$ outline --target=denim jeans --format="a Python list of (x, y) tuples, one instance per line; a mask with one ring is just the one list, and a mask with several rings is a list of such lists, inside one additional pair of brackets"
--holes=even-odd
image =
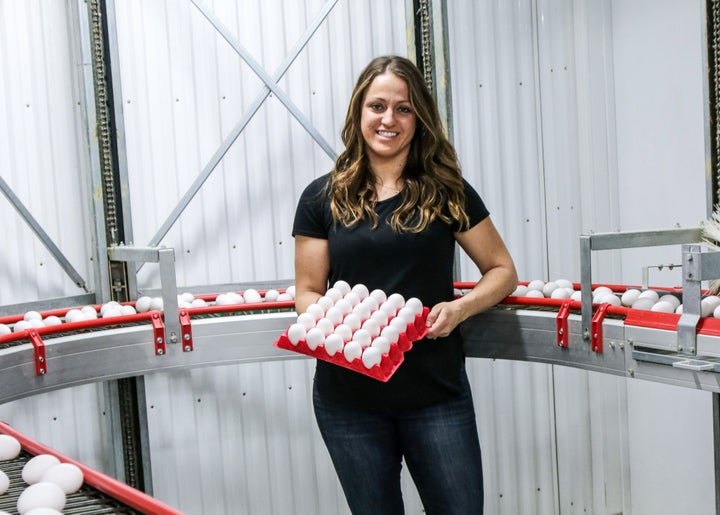
[(400, 476), (403, 456), (428, 515), (466, 515), (483, 514), (483, 486), (481, 454), (470, 387), (463, 370), (465, 386), (463, 393), (456, 399), (424, 408), (402, 411), (374, 410), (362, 410), (322, 399), (315, 386), (313, 396), (316, 419), (321, 433), (332, 460), (349, 506), (354, 515), (404, 515)]

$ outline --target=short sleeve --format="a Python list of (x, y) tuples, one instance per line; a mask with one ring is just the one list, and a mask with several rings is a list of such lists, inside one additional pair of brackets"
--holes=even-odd
[(297, 235), (323, 239), (327, 239), (329, 232), (329, 209), (328, 198), (325, 186), (330, 175), (325, 175), (309, 183), (301, 195), (296, 210), (293, 224), (292, 233), (293, 238)]
[[(469, 228), (473, 227), (488, 217), (490, 213), (482, 199), (476, 190), (463, 178), (465, 197), (465, 210), (469, 220)], [(459, 224), (456, 223), (452, 230), (459, 231), (460, 229)]]

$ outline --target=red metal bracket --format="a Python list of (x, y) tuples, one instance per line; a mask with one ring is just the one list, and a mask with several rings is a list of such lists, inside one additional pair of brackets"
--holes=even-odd
[(191, 352), (193, 349), (192, 330), (191, 328), (190, 317), (187, 311), (182, 308), (179, 312), (179, 316), (181, 328), (181, 340), (184, 353), (185, 352)]
[(154, 312), (151, 317), (151, 321), (153, 326), (153, 340), (155, 348), (155, 355), (162, 355), (166, 354), (165, 327), (161, 316), (159, 312)]
[(47, 371), (46, 355), (46, 351), (44, 343), (38, 332), (34, 329), (28, 330), (29, 337), (34, 349), (34, 358), (36, 375), (45, 375)]
[(568, 348), (569, 341), (568, 318), (570, 313), (571, 299), (563, 300), (556, 319), (557, 333), (557, 345), (564, 348)]
[(603, 341), (602, 324), (608, 309), (612, 305), (608, 304), (601, 304), (593, 316), (591, 322), (591, 346), (593, 351), (603, 353)]

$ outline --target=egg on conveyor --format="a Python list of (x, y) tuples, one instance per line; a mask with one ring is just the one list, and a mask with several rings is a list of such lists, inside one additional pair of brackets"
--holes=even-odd
[(137, 312), (142, 313), (146, 312), (150, 310), (151, 301), (151, 297), (147, 296), (142, 296), (137, 299), (135, 304), (135, 308)]
[(574, 285), (570, 280), (564, 279), (557, 279), (553, 282), (560, 288), (565, 288), (574, 289)]
[(644, 290), (639, 296), (639, 298), (648, 298), (656, 302), (659, 300), (659, 295), (656, 291), (652, 290)]
[(31, 510), (37, 508), (50, 508), (58, 511), (62, 511), (66, 503), (66, 496), (61, 487), (54, 483), (48, 482), (38, 482), (27, 487), (19, 496), (17, 502), (17, 509), (20, 515), (24, 515)]
[(84, 476), (82, 470), (77, 466), (71, 463), (61, 463), (51, 467), (45, 471), (41, 477), (40, 481), (45, 481), (54, 483), (61, 487), (65, 494), (71, 494), (77, 492), (81, 487), (84, 480)]
[(16, 333), (24, 331), (32, 328), (32, 325), (30, 321), (25, 320), (21, 320), (17, 322), (16, 322), (13, 327), (13, 331)]
[(597, 304), (607, 304), (615, 306), (621, 306), (621, 299), (613, 293), (607, 293), (597, 297)]
[(6, 493), (9, 487), (10, 482), (8, 477), (6, 473), (1, 470), (0, 471), (0, 495), (2, 495)]
[(542, 292), (545, 297), (551, 297), (553, 291), (557, 289), (558, 287), (556, 283), (552, 281), (550, 281), (543, 285)]
[(27, 321), (36, 320), (42, 320), (42, 316), (39, 312), (32, 310), (25, 313), (23, 319)]
[(274, 289), (269, 289), (265, 292), (264, 299), (267, 302), (274, 302), (278, 300), (279, 294), (278, 290)]
[(550, 293), (550, 298), (555, 299), (563, 300), (564, 299), (569, 299), (571, 295), (568, 291), (568, 289), (566, 288), (556, 288)]
[(292, 285), (287, 288), (286, 287), (285, 293), (289, 295), (293, 299), (295, 299), (296, 289), (297, 288), (293, 285)]
[(0, 434), (0, 461), (12, 460), (18, 457), (20, 453), (21, 449), (21, 445), (17, 439), (12, 436), (8, 435)]
[(528, 290), (525, 295), (525, 297), (530, 298), (544, 298), (544, 295), (541, 290), (533, 289), (528, 289)]
[(640, 297), (641, 291), (640, 290), (631, 288), (624, 292), (621, 297), (621, 302), (625, 307), (631, 307), (635, 301)]
[(653, 305), (650, 310), (654, 312), (672, 313), (675, 311), (676, 307), (669, 302), (665, 301), (659, 301)]
[(650, 310), (654, 306), (655, 302), (652, 298), (644, 297), (640, 297), (631, 305), (632, 309), (646, 310)]
[(47, 454), (39, 454), (30, 459), (23, 467), (22, 472), (22, 478), (27, 484), (31, 485), (40, 481), (40, 479), (47, 469), (60, 463), (59, 459), (53, 455)]
[(574, 291), (570, 296), (570, 299), (577, 302), (581, 302), (582, 300), (582, 293), (579, 289), (578, 291)]
[[(63, 512), (50, 508), (41, 507), (39, 508), (35, 508), (28, 511), (23, 515), (63, 515)], [(0, 512), (1, 515), (5, 512)]]
[(262, 297), (259, 292), (255, 289), (248, 289), (243, 292), (243, 298), (246, 303), (258, 303), (262, 302)]
[(8, 325), (4, 324), (0, 324), (0, 336), (4, 335), (9, 334), (13, 331), (11, 329)]
[(713, 295), (709, 295), (701, 300), (701, 314), (703, 317), (707, 317), (711, 315), (718, 306), (720, 306), (720, 297)]
[(528, 290), (532, 290), (542, 292), (545, 282), (542, 280), (536, 279), (530, 281), (527, 286)]
[(677, 309), (677, 308), (681, 303), (680, 299), (676, 296), (671, 294), (665, 294), (659, 298), (658, 302), (666, 302), (670, 303), (673, 307), (673, 309)]
[(62, 320), (58, 317), (54, 315), (49, 315), (51, 316), (46, 317), (43, 321), (44, 326), (48, 327), (60, 325), (62, 324)]

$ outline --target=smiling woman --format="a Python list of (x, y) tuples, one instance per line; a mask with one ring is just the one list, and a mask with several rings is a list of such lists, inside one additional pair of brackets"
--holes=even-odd
[[(316, 419), (353, 514), (403, 514), (404, 505), (400, 487), (401, 463), (404, 457), (427, 514), (480, 514), (483, 509), (483, 483), (481, 457), (472, 397), (466, 373), (462, 337), (457, 327), (460, 322), (496, 304), (516, 288), (517, 278), (513, 261), (476, 190), (463, 179), (454, 149), (445, 136), (436, 105), (418, 69), (409, 60), (394, 55), (375, 58), (359, 76), (349, 106), (342, 135), (345, 148), (336, 161), (333, 171), (311, 182), (300, 198), (294, 220), (296, 309), (300, 315), (328, 291), (328, 285), (342, 281), (418, 299), (431, 308), (426, 321), (426, 337), (414, 343), (402, 363), (386, 383), (322, 360), (317, 361), (313, 399)], [(453, 274), (456, 243), (461, 246), (483, 276), (473, 290), (459, 299), (454, 299)]]

